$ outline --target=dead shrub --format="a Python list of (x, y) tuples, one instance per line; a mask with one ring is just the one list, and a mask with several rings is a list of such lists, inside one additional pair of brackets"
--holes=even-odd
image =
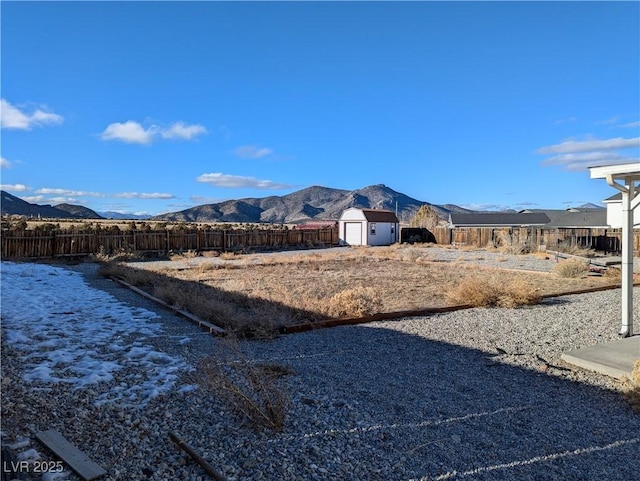
[(168, 256), (170, 260), (174, 261), (178, 260), (191, 259), (198, 257), (199, 253), (195, 250), (182, 250), (180, 251), (173, 251), (169, 252)]
[(418, 248), (410, 248), (403, 249), (398, 251), (399, 256), (400, 260), (408, 262), (414, 262), (418, 259), (423, 256), (422, 250)]
[(581, 277), (585, 275), (589, 272), (589, 262), (585, 260), (581, 259), (572, 258), (561, 261), (553, 268), (552, 272), (562, 277), (567, 278), (577, 278)]
[(255, 428), (260, 429), (267, 428), (276, 431), (281, 431), (284, 425), (289, 403), (289, 396), (285, 388), (278, 382), (279, 378), (294, 373), (289, 367), (273, 364), (258, 364), (245, 358), (236, 342), (228, 341), (226, 348), (221, 350), (217, 358), (210, 356), (203, 359), (198, 365), (199, 383), (206, 390), (219, 397), (231, 408), (239, 414)]
[(502, 307), (515, 308), (522, 306), (539, 304), (542, 298), (539, 292), (522, 279), (516, 279), (510, 283), (501, 290), (501, 296), (498, 305)]
[(329, 314), (333, 317), (362, 317), (378, 313), (382, 307), (382, 301), (373, 288), (369, 287), (358, 287), (356, 288), (344, 290), (331, 297), (329, 301)]
[(527, 240), (521, 240), (516, 238), (512, 235), (506, 232), (500, 231), (497, 236), (498, 250), (507, 254), (520, 255), (527, 254), (532, 252), (532, 248), (530, 244)]
[(564, 253), (577, 256), (586, 257), (592, 257), (595, 255), (595, 251), (580, 245), (564, 243), (565, 242), (558, 244), (557, 248), (558, 252)]
[(634, 368), (629, 379), (625, 383), (627, 389), (625, 394), (630, 403), (632, 408), (640, 413), (640, 359), (637, 359), (634, 364)]
[(119, 248), (109, 251), (102, 245), (100, 245), (96, 254), (92, 254), (91, 257), (100, 263), (104, 263), (136, 260), (144, 258), (140, 253), (135, 251), (132, 246), (126, 244)]
[(507, 285), (498, 283), (496, 280), (474, 277), (463, 281), (459, 285), (449, 292), (447, 296), (449, 300), (457, 304), (463, 304), (470, 305), (474, 307), (495, 307), (516, 308), (521, 306), (538, 304), (542, 298), (539, 292), (524, 281), (517, 280)]
[(614, 281), (623, 279), (622, 278), (622, 273), (621, 269), (613, 266), (608, 266), (604, 272), (603, 276), (606, 278)]
[(135, 286), (150, 286), (154, 284), (155, 274), (149, 272), (142, 269), (131, 268), (117, 261), (109, 261), (111, 262), (102, 263), (98, 270), (98, 274), (104, 277), (115, 277)]

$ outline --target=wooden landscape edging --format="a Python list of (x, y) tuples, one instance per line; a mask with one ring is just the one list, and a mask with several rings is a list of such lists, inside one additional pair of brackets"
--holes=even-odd
[(36, 433), (37, 440), (39, 440), (75, 471), (83, 480), (88, 481), (96, 479), (108, 474), (101, 466), (89, 459), (87, 455), (81, 451), (55, 430), (51, 429), (49, 430)]
[(280, 332), (284, 334), (303, 332), (319, 328), (324, 328), (360, 324), (384, 320), (394, 319), (404, 317), (416, 317), (431, 314), (449, 312), (471, 308), (473, 306), (464, 304), (462, 305), (436, 307), (414, 310), (398, 311), (374, 314), (374, 315), (357, 318), (351, 318), (331, 319), (309, 323), (290, 325), (292, 326), (284, 326), (280, 328)]
[[(312, 330), (349, 325), (365, 324), (371, 322), (395, 319), (406, 317), (417, 317), (426, 315), (450, 312), (473, 308), (474, 306), (467, 304), (460, 304), (451, 306), (433, 307), (420, 309), (399, 311), (385, 312), (357, 318), (350, 318), (330, 319), (319, 321), (279, 327), (278, 331), (282, 334), (289, 334), (305, 332)], [(175, 308), (164, 301), (116, 277), (110, 277), (115, 281), (143, 296), (181, 315), (205, 330), (212, 334), (221, 336), (226, 334), (225, 330), (184, 310)], [(588, 288), (541, 295), (543, 299), (603, 291), (621, 288), (621, 285), (611, 285)], [(640, 283), (634, 283), (634, 287), (640, 285)]]
[(178, 447), (184, 451), (195, 461), (200, 465), (207, 474), (217, 481), (227, 481), (227, 478), (219, 472), (188, 444), (179, 438), (175, 432), (169, 430), (169, 437)]
[[(417, 317), (426, 315), (450, 312), (472, 308), (475, 307), (467, 304), (459, 305), (427, 308), (415, 310), (399, 311), (376, 314), (359, 318), (352, 318), (332, 319), (309, 323), (297, 324), (290, 326), (282, 326), (279, 330), (280, 333), (287, 334), (299, 333), (319, 329), (350, 325), (364, 324), (377, 321), (396, 319), (406, 317)], [(603, 286), (543, 295), (543, 299), (565, 296), (569, 295), (589, 293), (622, 288), (618, 285)], [(634, 286), (640, 286), (640, 283), (635, 283)]]
[(226, 331), (222, 328), (200, 318), (189, 312), (170, 305), (166, 302), (148, 293), (147, 292), (132, 285), (123, 280), (116, 277), (109, 277), (113, 280), (148, 299), (149, 299), (174, 312), (178, 314), (192, 322), (202, 329), (207, 331), (211, 334), (218, 335), (226, 335)]

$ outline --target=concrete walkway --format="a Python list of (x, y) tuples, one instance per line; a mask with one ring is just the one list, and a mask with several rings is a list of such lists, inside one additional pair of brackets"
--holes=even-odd
[(640, 335), (636, 335), (631, 337), (617, 340), (602, 344), (570, 351), (562, 355), (561, 359), (570, 364), (586, 369), (620, 379), (630, 376), (635, 362), (640, 359)]

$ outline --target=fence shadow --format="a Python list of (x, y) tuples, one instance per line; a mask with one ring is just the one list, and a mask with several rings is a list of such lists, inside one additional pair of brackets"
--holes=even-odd
[[(351, 326), (287, 336), (271, 343), (250, 343), (245, 347), (255, 359), (284, 363), (296, 372), (289, 380), (294, 401), (288, 418), (296, 420), (284, 432), (270, 439), (257, 440), (252, 449), (261, 453), (274, 445), (285, 446), (294, 440), (309, 447), (285, 460), (296, 470), (284, 479), (309, 479), (308, 464), (314, 463), (325, 468), (330, 475), (324, 479), (416, 480), (421, 479), (524, 479), (547, 480), (570, 479), (640, 479), (636, 458), (640, 450), (640, 420), (619, 393), (506, 363), (500, 356), (474, 349), (433, 340), (375, 325)], [(313, 452), (327, 452), (334, 445), (349, 446), (339, 463), (313, 456)]]
[(99, 275), (120, 279), (180, 310), (185, 310), (197, 317), (242, 338), (272, 337), (288, 325), (301, 323), (306, 324), (316, 322), (327, 317), (322, 313), (235, 291), (226, 290), (201, 282), (183, 279), (160, 272), (136, 268), (117, 263), (106, 263), (99, 268)]

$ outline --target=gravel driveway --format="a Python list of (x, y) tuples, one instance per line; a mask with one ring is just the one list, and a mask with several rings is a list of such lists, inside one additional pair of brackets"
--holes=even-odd
[[(522, 309), (477, 309), (286, 335), (271, 341), (248, 341), (240, 345), (245, 357), (254, 363), (275, 364), (289, 368), (292, 373), (280, 381), (291, 399), (283, 432), (257, 431), (243, 424), (228, 406), (202, 390), (179, 389), (193, 384), (196, 372), (185, 372), (176, 389), (153, 399), (143, 409), (113, 405), (94, 406), (91, 400), (109, 386), (96, 386), (90, 394), (55, 385), (48, 391), (36, 391), (19, 382), (21, 365), (3, 348), (3, 434), (9, 438), (31, 437), (37, 429), (57, 428), (109, 471), (108, 480), (205, 480), (207, 475), (169, 441), (168, 430), (177, 432), (230, 480), (430, 480), (453, 479), (496, 480), (640, 480), (640, 415), (630, 409), (616, 380), (579, 370), (569, 370), (558, 359), (566, 350), (616, 339), (619, 326), (620, 290), (614, 290), (545, 300), (542, 304)], [(155, 348), (195, 366), (204, 355), (216, 355), (225, 341), (213, 337), (108, 280), (97, 278), (92, 263), (74, 266), (92, 287), (107, 291), (116, 300), (159, 313), (165, 334), (157, 337)], [(638, 313), (640, 291), (636, 290), (636, 309)]]

